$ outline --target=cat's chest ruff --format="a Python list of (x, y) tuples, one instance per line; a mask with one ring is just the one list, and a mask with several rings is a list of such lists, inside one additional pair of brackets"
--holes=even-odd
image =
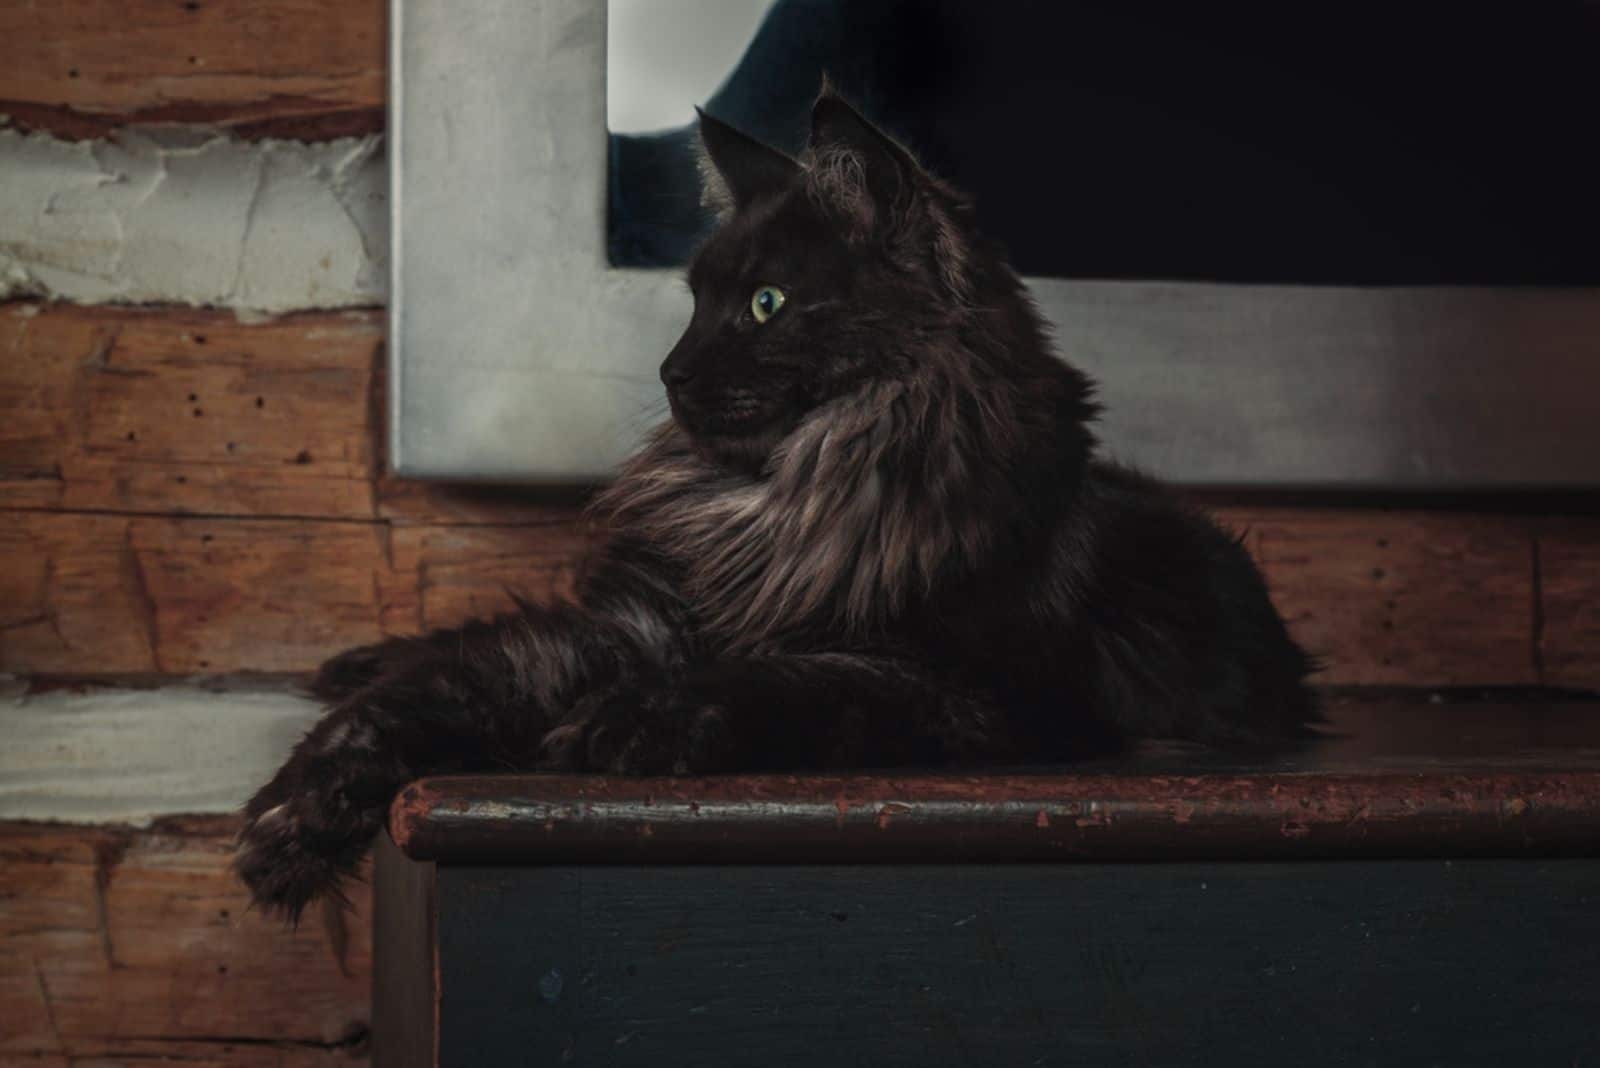
[(786, 496), (767, 483), (753, 482), (677, 500), (657, 521), (656, 534), (687, 575), (686, 592), (702, 625), (733, 646), (751, 645), (797, 630), (831, 629), (845, 635), (879, 598), (869, 587), (884, 571), (871, 553), (870, 517), (861, 512), (849, 517), (810, 494)]

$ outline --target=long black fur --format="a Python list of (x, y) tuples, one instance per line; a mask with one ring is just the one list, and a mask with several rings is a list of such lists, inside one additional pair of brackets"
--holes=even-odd
[[(424, 774), (474, 770), (550, 769), (645, 774), (1075, 759), (1146, 735), (1253, 745), (1294, 737), (1316, 716), (1307, 658), (1289, 637), (1251, 560), (1237, 541), (1143, 475), (1093, 459), (1091, 383), (1052, 353), (1039, 314), (1001, 252), (974, 230), (970, 205), (827, 89), (815, 105), (810, 147), (795, 161), (703, 115), (709, 198), (725, 218), (691, 265), (694, 318), (661, 369), (674, 413), (596, 504), (612, 538), (585, 567), (574, 604), (528, 605), (490, 622), (349, 651), (326, 664), (313, 688), (331, 709), (248, 805), (236, 867), (260, 904), (293, 915), (353, 872), (401, 785)], [(780, 286), (788, 302), (764, 324), (753, 317), (750, 298), (762, 285)]]

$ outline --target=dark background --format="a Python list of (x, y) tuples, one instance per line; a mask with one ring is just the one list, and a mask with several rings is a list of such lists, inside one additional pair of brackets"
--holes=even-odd
[[(1579, 284), (1600, 282), (1600, 161), (1594, 146), (1600, 111), (1600, 7), (1592, 3), (1091, 5), (1018, 0), (780, 0), (707, 110), (793, 153), (804, 144), (807, 113), (824, 70), (864, 110), (911, 145), (933, 170), (975, 195), (984, 227), (1005, 242), (1023, 273), (1071, 277), (1353, 284)], [(690, 129), (612, 138), (610, 252), (616, 265), (661, 266), (683, 263), (704, 230)]]

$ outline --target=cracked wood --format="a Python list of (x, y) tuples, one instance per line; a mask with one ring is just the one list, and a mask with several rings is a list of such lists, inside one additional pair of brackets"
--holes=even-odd
[(234, 127), (244, 133), (318, 138), (382, 130), (386, 70), (384, 5), (378, 0), (332, 4), (303, 0), (255, 0), (227, 4), (212, 0), (81, 0), (68, 4), (0, 0), (0, 41), (27, 42), (7, 49), (0, 65), (0, 109), (25, 125), (71, 137), (89, 137), (130, 122), (205, 122)]
[(383, 323), (381, 311), (307, 313), (247, 324), (226, 312), (170, 307), (98, 308), (18, 302), (0, 305), (0, 508), (227, 517), (290, 517), (497, 525), (558, 524), (573, 519), (575, 497), (503, 487), (459, 487), (397, 482), (383, 477)]
[(1537, 525), (1540, 597), (1536, 652), (1542, 664), (1545, 681), (1554, 685), (1600, 690), (1600, 519), (1543, 519)]
[(231, 818), (171, 819), (144, 830), (0, 824), (0, 1037), (0, 1063), (113, 1064), (150, 1058), (241, 1066), (293, 1066), (342, 1063), (363, 1050), (368, 1019), (369, 925), (364, 905), (344, 920), (344, 955), (339, 960), (330, 923), (307, 922), (292, 932), (247, 911), (247, 898), (227, 869), (236, 821)]

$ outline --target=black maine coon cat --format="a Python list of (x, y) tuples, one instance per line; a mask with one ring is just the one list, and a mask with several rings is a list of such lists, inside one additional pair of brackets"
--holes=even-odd
[(533, 769), (649, 774), (1073, 759), (1148, 735), (1250, 745), (1295, 736), (1316, 716), (1307, 658), (1289, 637), (1251, 560), (1236, 540), (1141, 475), (1093, 459), (1091, 383), (1052, 354), (1038, 312), (999, 250), (974, 231), (967, 202), (826, 89), (814, 108), (810, 145), (796, 161), (705, 115), (708, 190), (724, 217), (689, 269), (694, 317), (661, 368), (673, 414), (597, 502), (611, 540), (583, 570), (575, 603), (531, 605), (487, 623), (348, 651), (322, 667), (313, 690), (332, 707), (248, 805), (236, 868), (261, 905), (293, 916), (355, 869), (401, 785), (425, 773)]

